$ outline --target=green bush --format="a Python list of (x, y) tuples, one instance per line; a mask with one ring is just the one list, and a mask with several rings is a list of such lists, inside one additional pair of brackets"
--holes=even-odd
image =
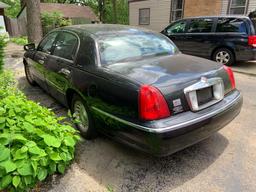
[(55, 11), (57, 12), (50, 12), (52, 13), (44, 12), (41, 14), (41, 18), (43, 29), (44, 34), (45, 34), (51, 30), (55, 28), (67, 26), (72, 24), (72, 21), (69, 19), (64, 18), (62, 13)]
[(14, 37), (10, 39), (10, 41), (16, 44), (20, 45), (24, 45), (28, 44), (28, 40), (27, 37), (23, 36), (21, 37)]
[(6, 36), (2, 35), (0, 35), (0, 74), (2, 72), (2, 68), (4, 63), (3, 58), (4, 60), (4, 49), (7, 43)]
[(54, 113), (47, 109), (32, 101), (27, 100), (23, 93), (17, 90), (14, 86), (15, 82), (13, 79), (11, 74), (4, 72), (0, 78), (0, 191), (4, 189), (10, 191), (24, 191), (35, 186), (38, 181), (42, 181), (48, 176), (56, 172), (63, 173), (70, 162), (74, 157), (75, 146), (79, 138), (77, 131), (67, 124), (60, 124), (60, 121), (63, 121), (64, 117), (56, 117)]

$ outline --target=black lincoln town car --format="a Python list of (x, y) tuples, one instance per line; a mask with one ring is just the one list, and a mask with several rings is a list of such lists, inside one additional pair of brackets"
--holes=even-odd
[(202, 58), (182, 54), (172, 42), (166, 36), (151, 31), (134, 27), (117, 25), (85, 25), (71, 26), (53, 30), (41, 41), (37, 47), (32, 43), (25, 46), (24, 64), (27, 80), (32, 85), (38, 85), (44, 89), (61, 103), (69, 108), (77, 122), (77, 127), (86, 139), (93, 139), (99, 132), (132, 147), (157, 156), (165, 156), (194, 144), (208, 137), (222, 128), (239, 114), (242, 104), (242, 96), (236, 88), (233, 72), (230, 68)]

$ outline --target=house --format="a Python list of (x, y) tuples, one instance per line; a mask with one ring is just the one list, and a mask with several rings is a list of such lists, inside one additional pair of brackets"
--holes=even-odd
[(6, 33), (6, 26), (4, 13), (4, 9), (9, 7), (10, 6), (2, 2), (0, 2), (0, 34)]
[[(40, 9), (41, 13), (47, 12), (50, 13), (54, 12), (58, 12), (62, 13), (63, 17), (72, 20), (72, 24), (77, 24), (92, 23), (98, 21), (98, 19), (94, 12), (92, 11), (90, 7), (86, 6), (81, 6), (73, 4), (69, 4), (51, 3), (40, 3)], [(27, 22), (26, 7), (24, 5), (17, 17), (17, 21), (20, 35), (27, 35), (26, 26)]]
[(129, 21), (130, 25), (139, 26), (151, 29), (156, 31), (160, 31), (170, 23), (176, 20), (187, 17), (200, 16), (224, 15), (231, 14), (248, 15), (252, 11), (256, 10), (256, 0), (193, 0), (129, 0)]

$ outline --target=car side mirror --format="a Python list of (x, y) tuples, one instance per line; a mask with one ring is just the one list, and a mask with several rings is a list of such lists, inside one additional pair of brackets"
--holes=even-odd
[(31, 43), (24, 45), (24, 50), (27, 51), (31, 51), (36, 49), (36, 47), (34, 43)]

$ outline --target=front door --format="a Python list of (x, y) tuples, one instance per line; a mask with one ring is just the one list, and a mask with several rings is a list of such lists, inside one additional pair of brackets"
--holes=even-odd
[(33, 78), (35, 78), (35, 80), (43, 89), (47, 90), (47, 86), (45, 80), (45, 76), (46, 72), (45, 67), (49, 60), (49, 55), (50, 57), (52, 47), (54, 42), (56, 38), (58, 33), (57, 32), (53, 32), (46, 36), (41, 42), (37, 48), (33, 61), (31, 61), (30, 66), (31, 73), (33, 74)]
[(57, 99), (63, 104), (66, 105), (66, 91), (69, 86), (70, 88), (71, 81), (74, 64), (78, 47), (78, 37), (74, 34), (69, 32), (63, 31), (62, 31), (59, 36), (58, 36), (53, 49), (52, 54), (49, 58), (46, 67), (47, 70), (46, 79), (48, 85), (48, 89), (51, 95)]
[(176, 22), (167, 27), (163, 32), (164, 34), (172, 40), (182, 53), (183, 51), (185, 54), (187, 49), (185, 40), (186, 38), (186, 30), (187, 22), (186, 20), (183, 20)]

